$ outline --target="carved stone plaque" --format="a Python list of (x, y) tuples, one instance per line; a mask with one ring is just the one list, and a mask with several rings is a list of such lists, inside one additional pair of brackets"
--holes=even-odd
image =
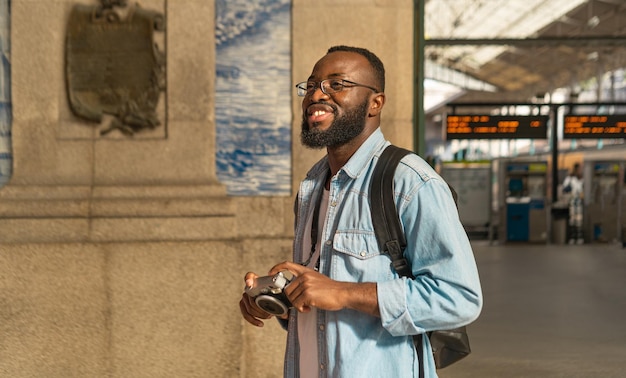
[(147, 128), (154, 129), (160, 125), (156, 110), (161, 93), (165, 88), (165, 56), (154, 41), (154, 31), (164, 31), (164, 18), (162, 14), (132, 6), (122, 12), (116, 11), (109, 1), (104, 1), (102, 6), (75, 5), (72, 9), (67, 27), (66, 42), (66, 78), (69, 102), (73, 113), (77, 116), (100, 123), (106, 113), (114, 118), (101, 134), (107, 133), (117, 129), (128, 136)]

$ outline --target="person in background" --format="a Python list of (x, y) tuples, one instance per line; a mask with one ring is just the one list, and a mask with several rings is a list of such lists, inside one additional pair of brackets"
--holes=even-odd
[(569, 228), (569, 244), (584, 244), (583, 229), (583, 205), (582, 201), (583, 193), (583, 188), (582, 171), (580, 163), (575, 163), (569, 175), (564, 179), (562, 187), (565, 195), (569, 196), (569, 218), (568, 222)]
[[(414, 278), (400, 277), (390, 265), (390, 257), (379, 250), (372, 223), (368, 195), (371, 175), (378, 159), (388, 143), (380, 128), (381, 112), (386, 102), (384, 64), (370, 51), (359, 47), (334, 46), (316, 63), (308, 80), (297, 85), (297, 94), (303, 97), (301, 141), (306, 146), (317, 149), (326, 148), (327, 154), (310, 169), (300, 186), (297, 198), (293, 262), (280, 262), (269, 270), (268, 277), (287, 270), (295, 277), (283, 290), (293, 306), (280, 320), (288, 332), (284, 371), (285, 377), (418, 377), (419, 364), (423, 364), (426, 377), (437, 377), (429, 337), (422, 337), (423, 362), (418, 359), (412, 336), (435, 330), (449, 329), (468, 324), (477, 318), (482, 308), (482, 295), (478, 272), (470, 242), (460, 221), (453, 196), (446, 182), (419, 156), (411, 154), (403, 158), (396, 171), (394, 179), (394, 196), (407, 240), (405, 254)], [(245, 320), (257, 327), (272, 316), (257, 305), (252, 297), (244, 292), (240, 301), (240, 309)], [(253, 288), (261, 278), (250, 271), (245, 276), (246, 287)]]
[(565, 178), (563, 182), (563, 192), (566, 193), (582, 195), (583, 186), (582, 173), (582, 169), (580, 163), (575, 163), (572, 169), (569, 173)]

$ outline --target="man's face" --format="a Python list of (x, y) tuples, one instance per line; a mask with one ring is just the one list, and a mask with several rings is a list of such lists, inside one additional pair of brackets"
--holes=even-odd
[(301, 135), (301, 140), (304, 145), (313, 148), (335, 147), (340, 146), (352, 140), (363, 132), (366, 120), (369, 115), (370, 96), (374, 91), (364, 87), (345, 87), (341, 91), (329, 94), (323, 93), (319, 87), (319, 83), (323, 80), (332, 78), (348, 80), (373, 86), (372, 71), (368, 61), (360, 55), (352, 52), (333, 52), (322, 58), (315, 66), (311, 75), (308, 80), (317, 83), (315, 91), (306, 95), (302, 101), (303, 117)]

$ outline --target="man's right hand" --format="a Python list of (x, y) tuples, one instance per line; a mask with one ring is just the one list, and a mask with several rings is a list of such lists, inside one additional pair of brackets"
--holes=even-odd
[[(272, 315), (259, 308), (252, 297), (245, 293), (245, 290), (239, 303), (241, 312), (245, 320), (249, 322), (249, 323), (258, 327), (264, 327), (264, 322), (260, 319), (268, 319), (272, 317)], [(253, 287), (255, 284), (255, 280), (259, 276), (249, 271), (244, 278), (246, 287)]]

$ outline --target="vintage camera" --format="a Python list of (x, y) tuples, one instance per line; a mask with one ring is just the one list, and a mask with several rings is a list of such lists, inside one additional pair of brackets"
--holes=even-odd
[(287, 287), (291, 280), (284, 275), (282, 271), (272, 276), (257, 277), (256, 282), (256, 286), (246, 288), (246, 292), (250, 297), (254, 298), (255, 302), (260, 308), (269, 313), (277, 316), (281, 316), (286, 314), (292, 305), (283, 290)]

